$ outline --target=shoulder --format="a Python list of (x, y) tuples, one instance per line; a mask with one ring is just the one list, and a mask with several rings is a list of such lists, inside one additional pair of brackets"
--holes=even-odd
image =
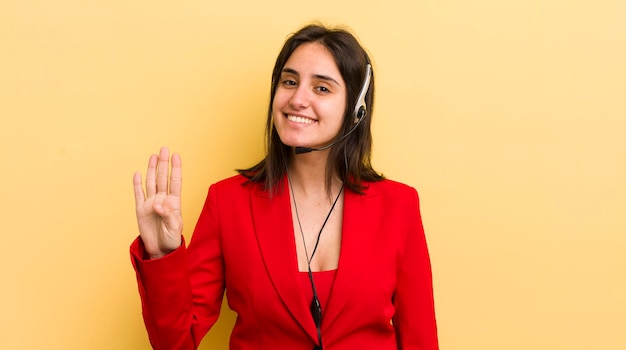
[(375, 188), (384, 190), (403, 191), (415, 191), (414, 187), (400, 182), (389, 179), (382, 179), (384, 180), (373, 182), (368, 182), (367, 185)]
[(232, 195), (248, 193), (255, 192), (262, 192), (262, 185), (251, 181), (243, 175), (238, 174), (221, 180), (217, 182), (212, 184), (209, 189), (209, 192), (218, 193), (222, 195)]
[(361, 194), (357, 194), (351, 191), (347, 200), (356, 203), (370, 203), (385, 211), (389, 216), (392, 213), (403, 215), (402, 213), (413, 212), (415, 208), (419, 208), (419, 198), (416, 189), (406, 184), (388, 179), (370, 182), (363, 182), (364, 189)]
[(378, 195), (409, 196), (414, 196), (417, 192), (415, 188), (406, 184), (389, 179), (385, 179), (380, 181), (364, 183), (366, 190), (364, 191), (366, 195)]
[(364, 197), (377, 197), (381, 203), (384, 203), (384, 206), (398, 210), (402, 210), (417, 207), (419, 207), (419, 196), (417, 190), (412, 186), (393, 180), (385, 179), (380, 181), (363, 183), (366, 187), (363, 194)]
[(235, 175), (221, 180), (211, 185), (211, 187), (224, 188), (235, 188), (240, 187), (247, 183), (248, 179), (245, 177), (241, 175)]

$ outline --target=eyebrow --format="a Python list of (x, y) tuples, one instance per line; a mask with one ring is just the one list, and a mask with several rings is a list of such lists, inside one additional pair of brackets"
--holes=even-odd
[[(316, 74), (312, 76), (314, 77), (314, 78), (334, 83), (338, 86), (342, 85), (336, 80), (329, 76), (318, 74)], [(297, 71), (291, 68), (283, 68), (282, 72), (292, 74), (298, 76), (300, 75)]]

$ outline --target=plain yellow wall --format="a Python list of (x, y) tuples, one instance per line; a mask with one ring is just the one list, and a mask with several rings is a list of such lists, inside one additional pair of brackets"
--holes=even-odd
[[(147, 157), (164, 144), (183, 155), (185, 181), (183, 204), (187, 236), (191, 233), (209, 184), (234, 173), (233, 168), (252, 165), (263, 153), (263, 126), (272, 64), (287, 34), (312, 20), (350, 26), (372, 54), (377, 76), (374, 165), (389, 177), (416, 186), (421, 193), (424, 219), (433, 262), (441, 348), (449, 350), (583, 349), (626, 350), (626, 253), (626, 4), (623, 0), (477, 1), (279, 1), (93, 1), (61, 0), (46, 2), (7, 0), (0, 3), (0, 216), (2, 251), (0, 258), (0, 349), (149, 349), (127, 247), (136, 235), (131, 180), (133, 171), (145, 169)], [(202, 347), (225, 350), (234, 315), (226, 311)]]

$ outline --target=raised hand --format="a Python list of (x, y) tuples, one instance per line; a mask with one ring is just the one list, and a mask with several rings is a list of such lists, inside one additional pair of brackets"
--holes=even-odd
[(142, 185), (141, 172), (136, 172), (133, 177), (137, 221), (141, 237), (146, 251), (152, 259), (161, 257), (180, 247), (182, 243), (182, 232), (183, 226), (181, 210), (182, 165), (180, 156), (175, 153), (171, 159), (171, 176), (170, 172), (170, 162), (169, 149), (162, 147), (158, 156), (153, 154), (149, 159), (145, 185), (145, 194)]

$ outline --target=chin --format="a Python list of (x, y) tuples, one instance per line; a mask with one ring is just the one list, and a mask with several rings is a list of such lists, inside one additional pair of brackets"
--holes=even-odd
[(284, 137), (279, 134), (279, 138), (282, 144), (283, 144), (289, 147), (311, 147), (307, 145), (311, 142), (308, 142), (303, 140), (299, 140), (287, 137)]

